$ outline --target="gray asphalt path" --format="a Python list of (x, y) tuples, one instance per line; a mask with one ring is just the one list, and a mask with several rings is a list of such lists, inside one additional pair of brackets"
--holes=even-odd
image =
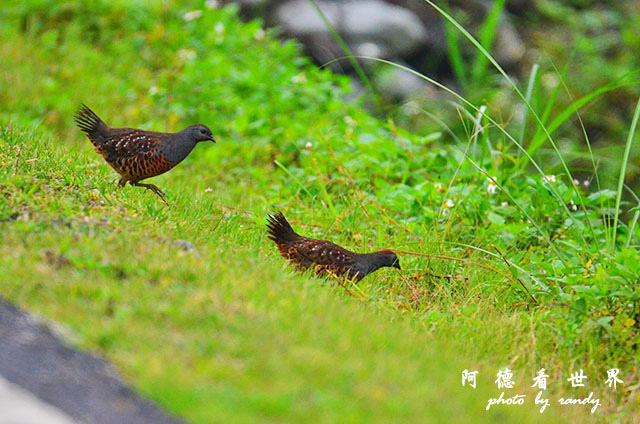
[(44, 321), (20, 309), (0, 298), (0, 424), (67, 424), (76, 423), (99, 424), (177, 424), (182, 422), (168, 414), (149, 401), (139, 396), (124, 383), (110, 364), (101, 358), (72, 349), (59, 340)]

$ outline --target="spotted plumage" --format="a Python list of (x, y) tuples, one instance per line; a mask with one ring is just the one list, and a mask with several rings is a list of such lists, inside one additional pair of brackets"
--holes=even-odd
[(170, 170), (188, 156), (198, 142), (203, 141), (215, 141), (209, 128), (204, 125), (192, 125), (177, 133), (165, 133), (128, 128), (110, 128), (90, 109), (83, 104), (74, 116), (79, 128), (85, 133), (92, 143), (97, 153), (103, 156), (105, 160), (121, 177), (118, 184), (123, 187), (128, 181), (131, 185), (144, 187), (151, 190), (164, 200), (164, 194), (157, 186), (150, 184), (143, 184), (139, 181), (162, 174)]
[(267, 217), (268, 238), (275, 242), (281, 255), (302, 270), (313, 268), (320, 275), (326, 274), (344, 277), (358, 282), (367, 275), (382, 267), (394, 267), (400, 269), (399, 260), (394, 252), (387, 250), (364, 254), (352, 252), (328, 241), (308, 238), (298, 235), (280, 211)]

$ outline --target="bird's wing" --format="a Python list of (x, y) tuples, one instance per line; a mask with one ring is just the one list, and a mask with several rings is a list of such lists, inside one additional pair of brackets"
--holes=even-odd
[(356, 258), (355, 254), (329, 241), (304, 238), (290, 246), (295, 249), (295, 253), (302, 259), (313, 264), (325, 266), (329, 266), (338, 268), (351, 267), (355, 262)]
[(159, 143), (165, 139), (166, 135), (158, 132), (138, 130), (126, 128), (121, 129), (113, 129), (110, 137), (96, 148), (102, 150), (101, 153), (111, 156), (112, 155), (119, 157), (133, 157), (159, 151)]

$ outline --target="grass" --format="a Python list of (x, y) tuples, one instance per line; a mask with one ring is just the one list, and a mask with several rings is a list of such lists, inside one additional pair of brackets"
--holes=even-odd
[[(459, 112), (467, 133), (454, 132), (451, 144), (444, 121), (418, 135), (371, 117), (356, 103), (346, 103), (347, 79), (314, 68), (293, 43), (279, 43), (256, 22), (241, 24), (234, 9), (208, 10), (197, 1), (189, 5), (204, 12), (195, 22), (183, 18), (190, 9), (178, 3), (141, 5), (96, 2), (90, 9), (74, 2), (53, 3), (47, 0), (10, 9), (0, 31), (9, 42), (0, 44), (0, 99), (6, 106), (0, 124), (0, 267), (5, 270), (0, 295), (70, 327), (73, 344), (108, 356), (137, 388), (170, 410), (194, 422), (317, 421), (489, 422), (590, 420), (637, 421), (637, 344), (639, 314), (637, 229), (621, 224), (617, 244), (600, 250), (611, 231), (606, 217), (620, 192), (573, 187), (565, 175), (551, 181), (526, 146), (491, 110), (459, 96)], [(72, 121), (73, 110), (84, 101), (110, 124), (172, 131), (194, 122), (208, 123), (219, 143), (198, 146), (184, 164), (152, 181), (168, 193), (169, 209), (148, 191), (132, 187), (115, 189), (116, 176), (92, 150)], [(391, 247), (401, 252), (402, 272), (383, 270), (352, 287), (291, 272), (264, 235), (264, 215), (281, 208), (300, 232), (364, 251)], [(542, 366), (548, 371), (550, 398), (600, 396), (603, 406), (593, 417), (586, 408), (553, 405), (541, 416), (532, 404), (531, 380)], [(514, 368), (517, 392), (528, 394), (526, 407), (485, 409), (487, 399), (500, 394), (493, 382), (499, 367)], [(529, 105), (538, 123), (568, 121), (566, 108), (553, 120), (552, 105)], [(605, 386), (606, 368), (620, 367), (626, 388), (614, 393)], [(585, 390), (568, 386), (567, 375), (581, 367), (590, 378)], [(477, 390), (459, 385), (462, 369), (480, 369)], [(531, 81), (524, 101), (544, 96)], [(528, 173), (521, 161), (530, 159), (541, 175)], [(488, 177), (500, 190), (488, 192)], [(494, 62), (488, 52), (478, 43), (487, 62)], [(584, 207), (569, 210), (572, 200)], [(491, 45), (489, 31), (481, 45)]]
[[(17, 128), (1, 131), (2, 242), (0, 264), (4, 272), (2, 296), (64, 324), (71, 330), (70, 340), (82, 348), (96, 350), (110, 358), (141, 391), (191, 422), (346, 421), (386, 422), (393, 420), (424, 422), (484, 420), (493, 422), (536, 421), (532, 408), (484, 411), (487, 398), (497, 395), (486, 374), (476, 390), (460, 388), (460, 370), (475, 367), (491, 373), (488, 363), (459, 352), (430, 326), (428, 314), (416, 321), (408, 309), (389, 307), (388, 290), (400, 301), (405, 291), (403, 280), (391, 272), (380, 272), (360, 285), (364, 297), (345, 295), (345, 289), (331, 282), (295, 274), (285, 266), (264, 234), (263, 215), (270, 208), (252, 187), (250, 176), (232, 185), (221, 175), (187, 186), (184, 182), (210, 168), (206, 161), (188, 161), (179, 168), (181, 177), (160, 177), (157, 182), (168, 191), (172, 207), (166, 208), (153, 194), (132, 188), (116, 190), (112, 173), (92, 152), (72, 153), (55, 146), (56, 139)], [(478, 311), (495, 306), (479, 296), (480, 280), (488, 275), (470, 270), (467, 294), (457, 287), (432, 287), (430, 296), (440, 305), (430, 307), (430, 314), (443, 314), (451, 322), (467, 316), (466, 332), (487, 332), (485, 343), (467, 351), (494, 351), (491, 340), (509, 339), (510, 313), (484, 320)], [(310, 207), (287, 211), (296, 225), (312, 235), (315, 230), (302, 224), (310, 222), (328, 225), (328, 221)], [(352, 244), (342, 234), (344, 230), (333, 227), (335, 241)], [(489, 325), (504, 328), (489, 335)], [(233, 208), (245, 208), (258, 214), (240, 212)], [(557, 412), (548, 415), (557, 420)]]

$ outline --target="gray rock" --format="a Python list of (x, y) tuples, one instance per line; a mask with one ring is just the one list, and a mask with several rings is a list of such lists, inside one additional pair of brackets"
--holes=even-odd
[[(447, 49), (442, 16), (432, 7), (423, 0), (387, 0), (388, 2), (405, 7), (413, 12), (420, 19), (427, 34), (427, 44), (430, 50), (446, 54)], [(512, 66), (520, 62), (526, 53), (526, 48), (520, 36), (512, 24), (510, 15), (505, 12), (501, 18), (492, 48), (492, 54), (501, 65)], [(464, 26), (473, 33), (480, 27), (494, 2), (486, 0), (451, 0), (451, 6), (464, 11), (468, 15), (470, 23)], [(533, 0), (512, 0), (513, 6), (521, 6)]]
[(180, 239), (178, 239), (173, 241), (173, 245), (181, 249), (185, 252), (190, 252), (195, 250), (195, 247), (193, 243), (189, 241)]
[(425, 43), (430, 51), (437, 51), (442, 53), (446, 53), (447, 49), (443, 24), (441, 15), (432, 7), (423, 0), (387, 0), (388, 3), (403, 7), (413, 12), (418, 17), (421, 22), (426, 35), (426, 39)]
[[(437, 77), (448, 65), (448, 50), (445, 36), (443, 18), (437, 11), (423, 0), (317, 0), (318, 5), (355, 55), (377, 57), (399, 62), (409, 62), (415, 68), (428, 75)], [(241, 4), (241, 10), (252, 10), (253, 17), (262, 16), (268, 25), (281, 27), (285, 36), (296, 38), (305, 46), (307, 53), (320, 63), (331, 63), (330, 67), (335, 71), (347, 73), (353, 70), (347, 59), (331, 62), (337, 58), (343, 58), (345, 54), (333, 37), (320, 16), (308, 0), (225, 0)], [(518, 68), (526, 54), (526, 46), (512, 22), (510, 11), (524, 12), (533, 6), (534, 0), (508, 0), (500, 21), (491, 50), (493, 55), (500, 64), (511, 71)], [(476, 34), (493, 4), (493, 0), (450, 0), (451, 8), (457, 12), (464, 12), (463, 24), (472, 34)], [(381, 84), (390, 84), (382, 89), (387, 96), (403, 98), (418, 86), (416, 76), (394, 76), (395, 71), (380, 78)], [(359, 60), (363, 66), (376, 65), (373, 61)], [(464, 48), (473, 49), (468, 43), (462, 42)], [(396, 83), (402, 81), (408, 88)]]
[(514, 27), (504, 15), (498, 27), (498, 32), (494, 41), (492, 52), (496, 60), (501, 64), (507, 66), (515, 66), (523, 59), (526, 53), (526, 47), (520, 36)]
[[(425, 43), (427, 34), (418, 18), (409, 10), (377, 0), (347, 1), (340, 2), (320, 0), (317, 3), (330, 22), (346, 41), (355, 54), (372, 54), (377, 57), (390, 58), (399, 57), (412, 53)], [(313, 50), (312, 55), (322, 58), (344, 56), (322, 19), (312, 5), (306, 0), (291, 0), (278, 5), (272, 16), (275, 23), (281, 26), (287, 35), (303, 40)]]

